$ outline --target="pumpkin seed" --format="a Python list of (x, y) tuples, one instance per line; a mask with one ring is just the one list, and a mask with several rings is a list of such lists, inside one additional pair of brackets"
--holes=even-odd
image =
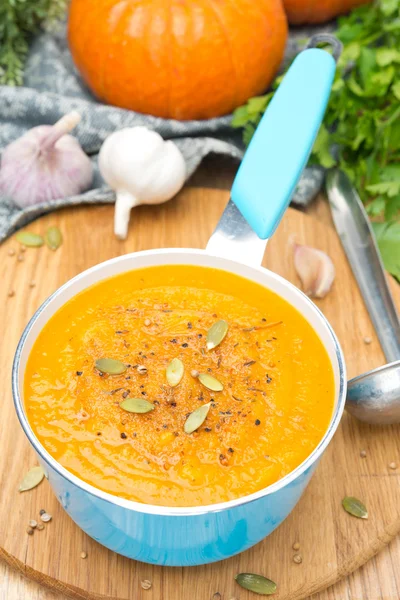
[(32, 233), (25, 231), (21, 231), (16, 234), (16, 238), (18, 242), (25, 246), (32, 247), (39, 247), (43, 245), (44, 241), (41, 235)]
[(24, 477), (19, 487), (19, 492), (22, 492), (30, 490), (36, 487), (41, 482), (44, 477), (44, 472), (41, 466), (36, 466), (29, 470)]
[(203, 424), (208, 414), (211, 404), (210, 402), (201, 406), (190, 414), (186, 421), (184, 425), (184, 429), (185, 433), (189, 434), (194, 432)]
[(222, 383), (212, 376), (208, 374), (204, 373), (200, 373), (198, 377), (200, 382), (208, 389), (212, 391), (222, 391), (224, 387)]
[(358, 518), (367, 519), (368, 517), (368, 512), (366, 507), (361, 501), (354, 497), (345, 497), (342, 501), (342, 505), (345, 510), (350, 514)]
[(100, 372), (109, 374), (110, 375), (116, 375), (121, 374), (126, 371), (127, 368), (125, 364), (118, 360), (107, 358), (102, 358), (97, 360), (96, 361), (95, 366)]
[(128, 412), (134, 413), (141, 414), (147, 413), (154, 410), (154, 405), (144, 399), (140, 398), (128, 398), (120, 403), (120, 407), (124, 410)]
[(63, 238), (61, 232), (58, 227), (53, 226), (47, 229), (45, 237), (46, 243), (49, 248), (53, 250), (57, 250), (61, 245), (63, 241)]
[(236, 574), (235, 579), (239, 585), (245, 589), (258, 594), (263, 595), (271, 595), (275, 593), (277, 589), (277, 585), (272, 581), (261, 575), (249, 573), (241, 573), (237, 575)]
[(168, 382), (171, 387), (177, 386), (180, 382), (183, 376), (184, 372), (184, 366), (181, 360), (175, 357), (169, 364), (166, 370), (166, 377)]
[(208, 332), (206, 342), (207, 350), (211, 350), (218, 346), (222, 342), (226, 335), (228, 330), (228, 323), (224, 320), (220, 320), (215, 323), (211, 327)]

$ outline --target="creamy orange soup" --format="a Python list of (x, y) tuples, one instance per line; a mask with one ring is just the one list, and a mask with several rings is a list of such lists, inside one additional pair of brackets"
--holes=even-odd
[[(153, 505), (196, 506), (226, 501), (253, 493), (277, 481), (298, 466), (318, 445), (330, 422), (334, 401), (334, 377), (328, 355), (316, 333), (299, 312), (277, 295), (259, 285), (232, 274), (209, 268), (175, 265), (132, 271), (101, 282), (81, 293), (64, 305), (47, 323), (34, 345), (27, 364), (24, 393), (28, 418), (37, 437), (49, 453), (69, 471), (95, 487), (121, 497)], [(207, 350), (207, 332), (220, 319), (229, 326), (225, 338), (213, 349)], [(185, 369), (180, 383), (174, 387), (167, 382), (166, 369), (173, 358), (179, 358)], [(209, 405), (208, 415), (195, 431), (186, 434), (185, 424), (192, 413), (205, 404)], [(96, 361), (106, 358), (120, 361), (124, 370), (119, 374), (109, 374), (96, 368)], [(147, 413), (132, 413), (123, 408), (129, 398), (146, 400)], [(224, 388), (220, 391), (210, 391), (197, 375), (211, 375)]]

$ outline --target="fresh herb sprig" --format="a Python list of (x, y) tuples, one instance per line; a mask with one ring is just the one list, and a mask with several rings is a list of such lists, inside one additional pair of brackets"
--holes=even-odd
[[(381, 222), (375, 229), (386, 268), (400, 280), (400, 144), (400, 0), (381, 0), (358, 8), (339, 20), (335, 35), (342, 41), (344, 48), (338, 63), (336, 76), (327, 111), (313, 150), (311, 161), (327, 168), (337, 165), (348, 174), (361, 196), (371, 217), (378, 218)], [(244, 127), (243, 139), (248, 144), (279, 82), (279, 77), (269, 93), (264, 96), (250, 99), (246, 105), (237, 109), (232, 122), (233, 127)]]
[(59, 19), (65, 16), (68, 0), (1, 0), (0, 5), (0, 84), (16, 86), (22, 84), (24, 66), (28, 50), (28, 43), (31, 35), (38, 31), (42, 27), (50, 28)]

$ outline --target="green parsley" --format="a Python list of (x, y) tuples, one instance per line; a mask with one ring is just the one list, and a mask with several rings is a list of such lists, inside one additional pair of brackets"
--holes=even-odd
[(31, 35), (35, 33), (42, 27), (47, 28), (53, 26), (56, 21), (65, 15), (68, 0), (0, 0), (0, 85), (22, 85), (24, 66), (28, 50), (28, 44)]
[[(400, 0), (380, 0), (353, 10), (349, 15), (339, 19), (335, 35), (342, 41), (344, 48), (338, 63), (336, 75), (327, 111), (312, 153), (311, 162), (329, 168), (337, 165), (348, 174), (360, 194), (370, 216), (380, 221), (374, 227), (380, 249), (387, 269), (400, 280), (400, 55)], [(246, 105), (237, 109), (234, 114), (232, 126), (244, 128), (244, 142), (248, 144), (279, 82), (279, 77), (267, 95), (251, 99)]]

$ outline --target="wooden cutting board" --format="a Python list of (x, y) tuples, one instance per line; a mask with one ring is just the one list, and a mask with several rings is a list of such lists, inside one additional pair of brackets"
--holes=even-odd
[[(374, 427), (359, 423), (346, 414), (301, 501), (286, 521), (267, 539), (241, 555), (213, 565), (191, 568), (160, 568), (129, 560), (103, 548), (83, 533), (61, 508), (46, 481), (34, 490), (19, 495), (18, 485), (26, 471), (36, 463), (35, 455), (17, 422), (12, 403), (10, 380), (13, 354), (21, 332), (38, 305), (60, 285), (79, 272), (103, 260), (132, 251), (160, 247), (204, 247), (228, 199), (226, 191), (187, 188), (173, 201), (160, 207), (142, 207), (134, 210), (127, 242), (116, 241), (112, 233), (113, 206), (71, 208), (43, 218), (29, 226), (29, 230), (43, 234), (49, 225), (58, 225), (64, 234), (64, 243), (58, 251), (52, 252), (45, 247), (20, 253), (18, 243), (12, 238), (1, 246), (1, 307), (0, 399), (1, 413), (0, 438), (0, 558), (32, 579), (75, 598), (121, 600), (221, 600), (237, 599), (248, 600), (256, 597), (237, 586), (233, 576), (242, 571), (262, 573), (277, 582), (279, 590), (275, 597), (281, 600), (300, 600), (332, 584), (364, 563), (400, 531), (400, 433), (400, 426)], [(269, 245), (265, 265), (298, 285), (292, 258), (294, 240), (325, 250), (335, 262), (337, 277), (331, 293), (318, 304), (337, 332), (345, 353), (350, 377), (384, 363), (384, 359), (356, 285), (334, 230), (295, 210), (289, 210)], [(341, 508), (341, 499), (352, 494), (366, 503), (370, 516), (367, 521), (351, 517)], [(54, 516), (45, 529), (28, 536), (26, 530), (29, 519), (36, 518), (43, 507)], [(301, 565), (293, 562), (293, 542), (300, 542)], [(146, 579), (152, 582), (151, 590), (142, 590), (141, 581)], [(400, 306), (400, 287), (394, 284), (393, 291)], [(388, 468), (392, 461), (399, 465), (395, 470)], [(360, 456), (360, 450), (366, 450), (366, 458)], [(87, 553), (86, 560), (80, 557), (82, 551)], [(364, 343), (364, 338), (371, 338), (371, 344)]]

